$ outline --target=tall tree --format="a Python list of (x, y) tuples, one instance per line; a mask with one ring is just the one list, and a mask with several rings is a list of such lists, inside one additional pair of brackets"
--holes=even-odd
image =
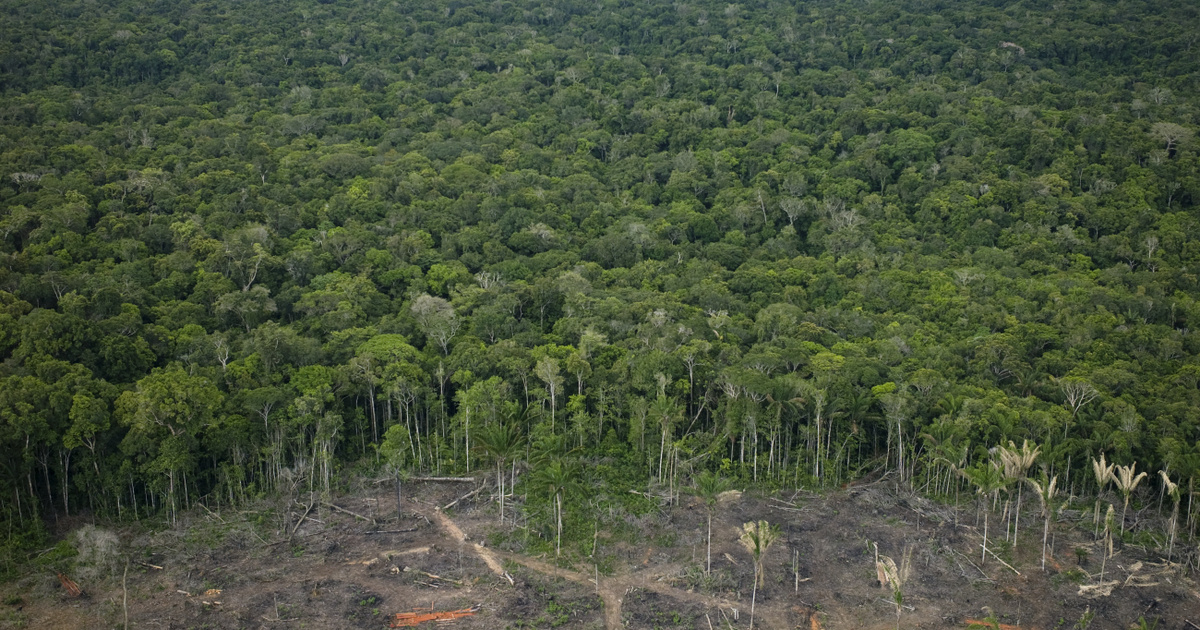
[(178, 363), (159, 369), (137, 382), (133, 389), (122, 394), (116, 401), (117, 415), (123, 425), (129, 427), (125, 448), (142, 459), (142, 470), (148, 474), (166, 476), (167, 511), (174, 522), (180, 508), (177, 496), (181, 486), (187, 499), (187, 473), (192, 471), (200, 456), (198, 449), (200, 439), (213, 420), (214, 412), (221, 406), (224, 396), (208, 378), (188, 374)]
[(496, 480), (499, 505), (499, 523), (504, 524), (504, 514), (506, 493), (505, 488), (506, 464), (515, 461), (524, 449), (524, 439), (516, 427), (509, 423), (503, 422), (494, 422), (483, 427), (477, 434), (476, 439), (480, 449), (484, 450), (496, 463), (497, 476)]

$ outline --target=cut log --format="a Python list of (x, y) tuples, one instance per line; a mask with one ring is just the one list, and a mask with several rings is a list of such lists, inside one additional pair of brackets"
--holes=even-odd
[(77, 584), (64, 574), (60, 572), (57, 576), (62, 586), (70, 597), (75, 598), (80, 597), (83, 593), (79, 586)]
[(395, 614), (393, 620), (389, 623), (389, 627), (412, 627), (428, 621), (438, 622), (439, 624), (449, 622), (460, 618), (475, 615), (481, 608), (483, 604), (478, 604), (470, 608), (449, 611), (411, 612)]

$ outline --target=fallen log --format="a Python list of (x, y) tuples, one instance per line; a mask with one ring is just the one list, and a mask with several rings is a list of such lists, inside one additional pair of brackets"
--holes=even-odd
[(451, 583), (460, 586), (464, 585), (462, 581), (447, 578), (407, 566), (402, 569), (403, 572), (413, 572), (431, 579)]
[(330, 508), (362, 520), (371, 522), (372, 524), (376, 524), (375, 519), (367, 517), (328, 502), (323, 502), (323, 504)]
[(298, 529), (303, 523), (307, 518), (312, 509), (315, 505), (315, 502), (309, 504), (301, 517), (293, 527), (289, 535), (289, 540), (293, 537)]
[(966, 619), (965, 622), (968, 627), (982, 627), (991, 629), (1008, 630), (1021, 630), (1020, 626), (982, 620), (972, 619)]
[(453, 507), (462, 501), (474, 497), (488, 487), (486, 484), (456, 499), (450, 503), (440, 508), (443, 510), (447, 510)]
[(391, 550), (382, 552), (379, 556), (389, 559), (398, 556), (411, 554), (428, 553), (431, 547), (425, 546), (423, 547), (419, 547), (403, 550)]

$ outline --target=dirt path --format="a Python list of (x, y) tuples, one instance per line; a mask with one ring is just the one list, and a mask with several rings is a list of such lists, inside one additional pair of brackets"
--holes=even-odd
[(469, 544), (475, 552), (487, 565), (493, 572), (507, 580), (511, 586), (514, 582), (512, 577), (504, 569), (497, 558), (496, 554), (490, 550), (477, 543), (468, 543), (467, 537), (456, 524), (439, 509), (435, 508), (432, 513), (434, 519), (447, 535), (462, 544)]
[[(623, 628), (621, 609), (624, 597), (633, 589), (638, 588), (654, 592), (674, 599), (699, 605), (708, 608), (745, 610), (745, 604), (678, 588), (660, 580), (676, 573), (682, 568), (678, 563), (657, 567), (652, 571), (642, 571), (601, 578), (598, 584), (594, 577), (520, 554), (495, 551), (468, 541), (467, 537), (457, 525), (441, 511), (435, 508), (430, 515), (447, 536), (463, 544), (470, 544), (478, 556), (496, 573), (507, 579), (512, 584), (513, 580), (499, 562), (499, 557), (511, 561), (544, 574), (588, 586), (595, 586), (604, 604), (605, 625), (608, 630), (619, 630)], [(786, 613), (762, 605), (755, 613), (764, 623), (764, 627), (787, 627)]]

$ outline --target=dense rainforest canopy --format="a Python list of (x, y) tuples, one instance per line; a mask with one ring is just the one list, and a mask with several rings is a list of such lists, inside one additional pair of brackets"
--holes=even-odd
[(113, 519), (168, 518), (193, 502), (237, 502), (272, 492), (335, 488), (351, 473), (449, 473), (510, 468), (536, 519), (573, 504), (645, 501), (627, 489), (673, 488), (706, 469), (747, 484), (821, 486), (884, 470), (928, 493), (970, 488), (954, 471), (982, 464), (992, 447), (1026, 439), (1041, 446), (1040, 465), (1077, 493), (1093, 492), (1092, 457), (1164, 471), (1189, 492), (1200, 471), (1200, 230), (1197, 144), (1200, 8), (1180, 0), (846, 2), (346, 0), (148, 2), (3, 0), (0, 49), (0, 513), (10, 550), (39, 537), (44, 523), (81, 511)]

